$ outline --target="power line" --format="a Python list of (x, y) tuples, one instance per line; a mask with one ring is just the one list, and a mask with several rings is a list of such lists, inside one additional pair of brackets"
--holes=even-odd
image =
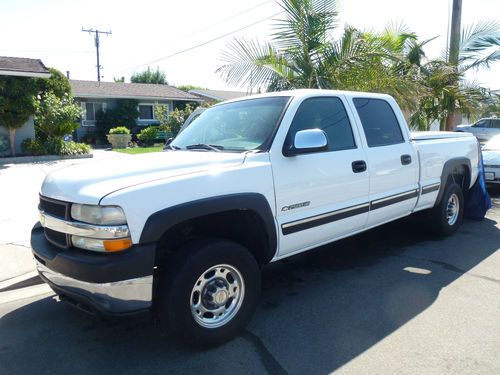
[(268, 0), (242, 11), (220, 21), (210, 25), (197, 30), (192, 33), (180, 38), (180, 40), (183, 40), (187, 38), (197, 34), (201, 32), (224, 23), (237, 17), (241, 15), (249, 12), (268, 3), (274, 2), (276, 0)]
[(206, 45), (235, 33), (243, 30), (265, 21), (278, 15), (284, 12), (282, 11), (250, 24), (211, 39), (188, 48), (184, 49), (163, 57), (135, 66), (131, 68), (125, 69), (118, 72), (119, 73), (127, 71), (134, 70), (138, 68), (159, 62), (178, 55), (192, 50)]
[(82, 26), (82, 32), (94, 33), (95, 34), (94, 38), (95, 42), (97, 61), (97, 77), (99, 84), (101, 78), (100, 69), (102, 68), (100, 64), (99, 54), (99, 50), (100, 42), (99, 34), (110, 35), (112, 31), (106, 32), (108, 31), (100, 31), (96, 29), (84, 29)]

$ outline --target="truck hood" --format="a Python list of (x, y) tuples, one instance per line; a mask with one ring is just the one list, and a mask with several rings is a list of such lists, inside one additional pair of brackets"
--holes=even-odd
[(246, 154), (240, 153), (233, 153), (193, 151), (168, 151), (162, 152), (131, 156), (111, 160), (90, 162), (67, 167), (54, 171), (47, 175), (41, 187), (41, 194), (51, 198), (78, 203), (98, 204), (101, 198), (115, 191), (135, 185), (168, 178), (237, 166), (243, 163)]

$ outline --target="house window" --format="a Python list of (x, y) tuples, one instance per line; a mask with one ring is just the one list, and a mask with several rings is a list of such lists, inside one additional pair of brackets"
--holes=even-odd
[(154, 120), (154, 114), (153, 105), (151, 104), (140, 104), (139, 107), (139, 119), (142, 120)]
[(84, 102), (86, 103), (82, 103), (83, 111), (84, 112), (83, 117), (84, 120), (83, 125), (94, 125), (100, 113), (105, 112), (106, 110), (106, 103), (94, 102)]

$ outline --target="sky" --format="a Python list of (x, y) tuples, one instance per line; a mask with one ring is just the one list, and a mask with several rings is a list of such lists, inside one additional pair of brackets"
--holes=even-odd
[[(170, 85), (193, 85), (207, 88), (246, 91), (246, 88), (227, 86), (215, 70), (222, 65), (221, 54), (233, 38), (242, 38), (268, 41), (281, 9), (274, 0), (184, 0), (180, 1), (128, 0), (0, 0), (0, 56), (28, 57), (41, 59), (45, 65), (56, 68), (63, 72), (70, 71), (71, 79), (96, 80), (96, 54), (93, 36), (81, 30), (92, 28), (113, 33), (101, 36), (101, 60), (103, 81), (113, 81), (114, 77), (125, 77), (127, 82), (133, 72), (158, 67), (166, 73)], [(425, 50), (429, 58), (439, 57), (446, 46), (449, 15), (452, 0), (339, 0), (338, 26), (333, 36), (337, 36), (346, 24), (365, 30), (381, 31), (390, 22), (402, 22), (422, 40), (437, 37)], [(500, 0), (463, 0), (462, 25), (467, 25), (480, 20), (500, 20)], [(493, 89), (500, 89), (500, 63), (496, 63), (489, 71), (483, 71), (468, 75), (469, 79)]]

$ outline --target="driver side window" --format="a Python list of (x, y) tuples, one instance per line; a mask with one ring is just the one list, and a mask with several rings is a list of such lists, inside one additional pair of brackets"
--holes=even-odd
[(474, 126), (474, 127), (481, 128), (487, 128), (488, 126), (489, 121), (487, 120), (481, 120), (477, 122)]
[(286, 145), (293, 145), (295, 134), (299, 131), (309, 129), (321, 129), (326, 133), (328, 141), (328, 151), (336, 151), (356, 148), (350, 122), (343, 104), (339, 98), (333, 97), (316, 97), (304, 100), (300, 105), (293, 119), (287, 136)]

